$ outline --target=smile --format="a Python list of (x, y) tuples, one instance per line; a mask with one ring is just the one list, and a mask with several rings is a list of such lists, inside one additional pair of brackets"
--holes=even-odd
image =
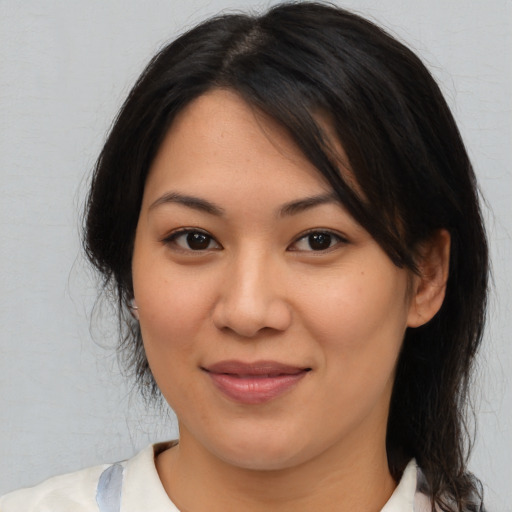
[(253, 363), (245, 363), (237, 361), (223, 361), (201, 369), (206, 372), (218, 390), (235, 402), (251, 405), (262, 404), (278, 397), (295, 387), (299, 382), (311, 369), (287, 365), (271, 361), (261, 361)]

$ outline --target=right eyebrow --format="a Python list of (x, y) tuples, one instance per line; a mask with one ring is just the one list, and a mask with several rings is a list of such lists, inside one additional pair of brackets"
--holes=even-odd
[(207, 200), (193, 196), (183, 194), (176, 192), (169, 192), (156, 199), (149, 207), (149, 211), (161, 205), (168, 204), (179, 204), (187, 207), (193, 209), (208, 213), (217, 216), (222, 216), (224, 213), (224, 209)]

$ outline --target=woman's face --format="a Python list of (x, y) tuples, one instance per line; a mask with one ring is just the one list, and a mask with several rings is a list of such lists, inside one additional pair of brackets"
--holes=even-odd
[(331, 189), (278, 125), (256, 112), (231, 91), (214, 90), (195, 100), (178, 115), (162, 144), (147, 178), (133, 252), (133, 284), (145, 349), (153, 375), (179, 420), (181, 442), (236, 466), (255, 469), (276, 469), (294, 466), (327, 454), (354, 458), (362, 451), (385, 451), (385, 430), (396, 362), (411, 313), (408, 272), (395, 266), (375, 241), (334, 198)]

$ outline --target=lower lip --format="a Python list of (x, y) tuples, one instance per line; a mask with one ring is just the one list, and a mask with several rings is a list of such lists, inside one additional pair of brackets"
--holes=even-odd
[(261, 404), (274, 399), (282, 395), (297, 385), (302, 378), (306, 375), (307, 371), (304, 370), (296, 374), (285, 374), (273, 377), (240, 377), (230, 374), (223, 374), (208, 372), (208, 374), (217, 388), (225, 395), (229, 398), (237, 402), (245, 404)]

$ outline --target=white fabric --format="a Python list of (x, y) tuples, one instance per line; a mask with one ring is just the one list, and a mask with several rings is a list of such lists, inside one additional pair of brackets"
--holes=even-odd
[[(111, 465), (101, 465), (64, 475), (52, 478), (34, 487), (15, 491), (0, 498), (0, 512), (97, 512), (101, 510), (97, 501), (97, 495), (100, 478)], [(164, 489), (160, 480), (154, 463), (155, 451), (162, 451), (164, 445), (151, 445), (132, 458), (122, 463), (122, 475), (121, 504), (120, 512), (179, 512), (176, 506), (171, 502)], [(427, 512), (429, 501), (416, 493), (417, 477), (417, 466), (413, 459), (406, 468), (399, 484), (381, 512)], [(108, 512), (112, 510), (108, 504), (102, 511)]]

